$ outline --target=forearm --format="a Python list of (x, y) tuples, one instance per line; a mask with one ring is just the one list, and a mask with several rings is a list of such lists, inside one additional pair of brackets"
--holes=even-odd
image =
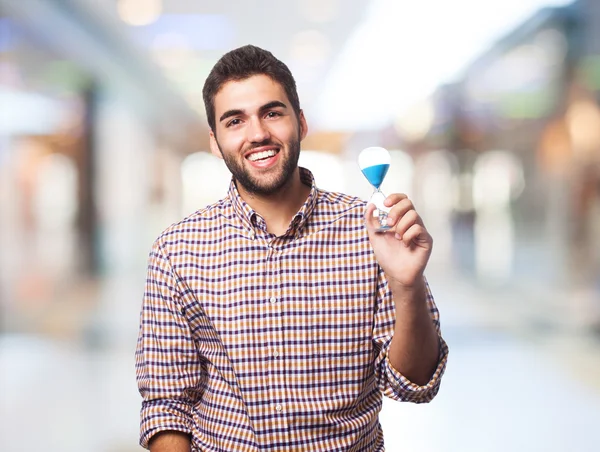
[(424, 385), (430, 380), (437, 366), (439, 357), (439, 337), (429, 312), (426, 296), (425, 283), (423, 279), (419, 284), (413, 287), (404, 287), (390, 281), (390, 286), (395, 305), (396, 315), (394, 334), (389, 349), (389, 358), (393, 367), (414, 383)]
[(191, 442), (190, 437), (187, 433), (172, 431), (165, 431), (159, 433), (151, 439), (149, 446), (150, 452), (191, 452)]

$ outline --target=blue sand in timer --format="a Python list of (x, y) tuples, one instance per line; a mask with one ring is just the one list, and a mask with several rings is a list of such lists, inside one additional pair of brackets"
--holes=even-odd
[(385, 195), (381, 192), (380, 187), (388, 171), (390, 165), (391, 159), (389, 152), (385, 149), (381, 147), (370, 147), (361, 151), (358, 157), (358, 165), (368, 181), (375, 188), (371, 200), (377, 208), (378, 217), (380, 225), (376, 232), (384, 232), (392, 228), (386, 224), (388, 214), (384, 205)]

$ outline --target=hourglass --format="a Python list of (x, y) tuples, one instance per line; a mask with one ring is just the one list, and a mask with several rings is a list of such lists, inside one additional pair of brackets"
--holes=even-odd
[(378, 232), (384, 232), (391, 229), (387, 222), (388, 213), (384, 204), (386, 196), (381, 192), (380, 187), (388, 171), (391, 161), (391, 157), (389, 153), (385, 148), (379, 147), (368, 147), (360, 152), (358, 158), (358, 165), (364, 175), (370, 184), (375, 188), (370, 201), (377, 207), (377, 214), (380, 226), (375, 230)]

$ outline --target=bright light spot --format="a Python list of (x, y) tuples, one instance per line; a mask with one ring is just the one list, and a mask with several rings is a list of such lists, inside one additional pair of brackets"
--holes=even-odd
[(53, 133), (60, 129), (61, 125), (70, 112), (64, 104), (51, 97), (35, 92), (20, 91), (0, 86), (0, 136), (21, 135), (44, 135)]
[(390, 150), (389, 153), (391, 158), (390, 169), (382, 185), (382, 189), (386, 194), (397, 193), (403, 193), (411, 196), (413, 191), (414, 163), (413, 158), (407, 153), (401, 150)]
[(345, 178), (342, 163), (338, 156), (326, 152), (306, 150), (301, 150), (299, 161), (299, 166), (309, 169), (313, 174), (317, 186), (323, 190), (339, 192), (345, 192)]
[(182, 193), (182, 206), (184, 215), (188, 215), (193, 212), (217, 201), (226, 195), (232, 176), (222, 160), (207, 152), (197, 152), (186, 157), (182, 163), (181, 168), (181, 172), (183, 188)]
[(473, 196), (477, 213), (475, 224), (475, 256), (477, 273), (479, 277), (493, 283), (504, 283), (511, 275), (514, 252), (514, 227), (510, 205), (511, 200), (520, 195), (524, 187), (524, 182), (522, 164), (514, 155), (506, 151), (491, 151), (480, 156), (474, 164)]
[(583, 100), (575, 103), (569, 108), (566, 118), (573, 145), (573, 150), (577, 153), (585, 155), (597, 152), (600, 147), (600, 111), (598, 107), (594, 102), (587, 100)]
[(401, 138), (408, 141), (418, 141), (424, 138), (430, 130), (434, 122), (435, 116), (435, 112), (434, 107), (431, 101), (427, 100), (418, 103), (399, 116), (394, 125), (396, 130)]
[(456, 175), (458, 168), (456, 157), (448, 151), (439, 150), (427, 153), (417, 160), (415, 175), (418, 197), (416, 201), (417, 207), (426, 225), (436, 242), (436, 250), (432, 257), (438, 261), (448, 262), (451, 258), (452, 246), (452, 239), (450, 219), (456, 200), (457, 193), (456, 184)]
[(36, 184), (37, 188), (34, 199), (35, 213), (41, 229), (46, 230), (57, 230), (66, 229), (74, 225), (77, 208), (78, 176), (74, 161), (69, 157), (59, 154), (51, 154), (43, 158), (38, 169)]
[(514, 253), (514, 227), (511, 214), (508, 208), (488, 211), (478, 212), (476, 217), (474, 230), (475, 236), (475, 262), (477, 274), (479, 278), (489, 283), (505, 283), (511, 276)]
[(515, 156), (506, 151), (490, 151), (480, 156), (475, 163), (474, 168), (473, 191), (473, 200), (477, 209), (500, 208), (508, 206), (511, 200), (519, 196), (524, 188), (524, 178), (522, 166)]
[(446, 151), (433, 151), (428, 153), (418, 160), (418, 179), (420, 187), (419, 192), (419, 198), (423, 205), (424, 210), (431, 213), (432, 217), (438, 214), (451, 211), (456, 202), (456, 191), (454, 188), (456, 181), (457, 164), (456, 159), (453, 155)]
[(162, 0), (118, 0), (117, 9), (119, 15), (123, 21), (132, 26), (142, 26), (150, 24), (154, 22), (159, 18), (162, 11)]

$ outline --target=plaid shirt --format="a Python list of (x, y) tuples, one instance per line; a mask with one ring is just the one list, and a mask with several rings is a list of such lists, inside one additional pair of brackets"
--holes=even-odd
[[(302, 181), (313, 188), (285, 234), (278, 237), (267, 232), (265, 220), (241, 199), (233, 180), (226, 198), (169, 227), (156, 241), (150, 255), (136, 356), (137, 380), (143, 399), (141, 414), (141, 445), (146, 447), (150, 438), (160, 431), (173, 430), (190, 433), (193, 451), (383, 451), (383, 437), (378, 418), (383, 394), (394, 399), (418, 403), (428, 402), (437, 394), (449, 351), (440, 335), (440, 362), (430, 382), (422, 387), (411, 382), (391, 366), (387, 355), (394, 329), (395, 309), (385, 276), (375, 259), (363, 221), (365, 202), (346, 195), (318, 190), (309, 171), (301, 168)], [(433, 323), (439, 332), (438, 312), (428, 288), (427, 302)]]

